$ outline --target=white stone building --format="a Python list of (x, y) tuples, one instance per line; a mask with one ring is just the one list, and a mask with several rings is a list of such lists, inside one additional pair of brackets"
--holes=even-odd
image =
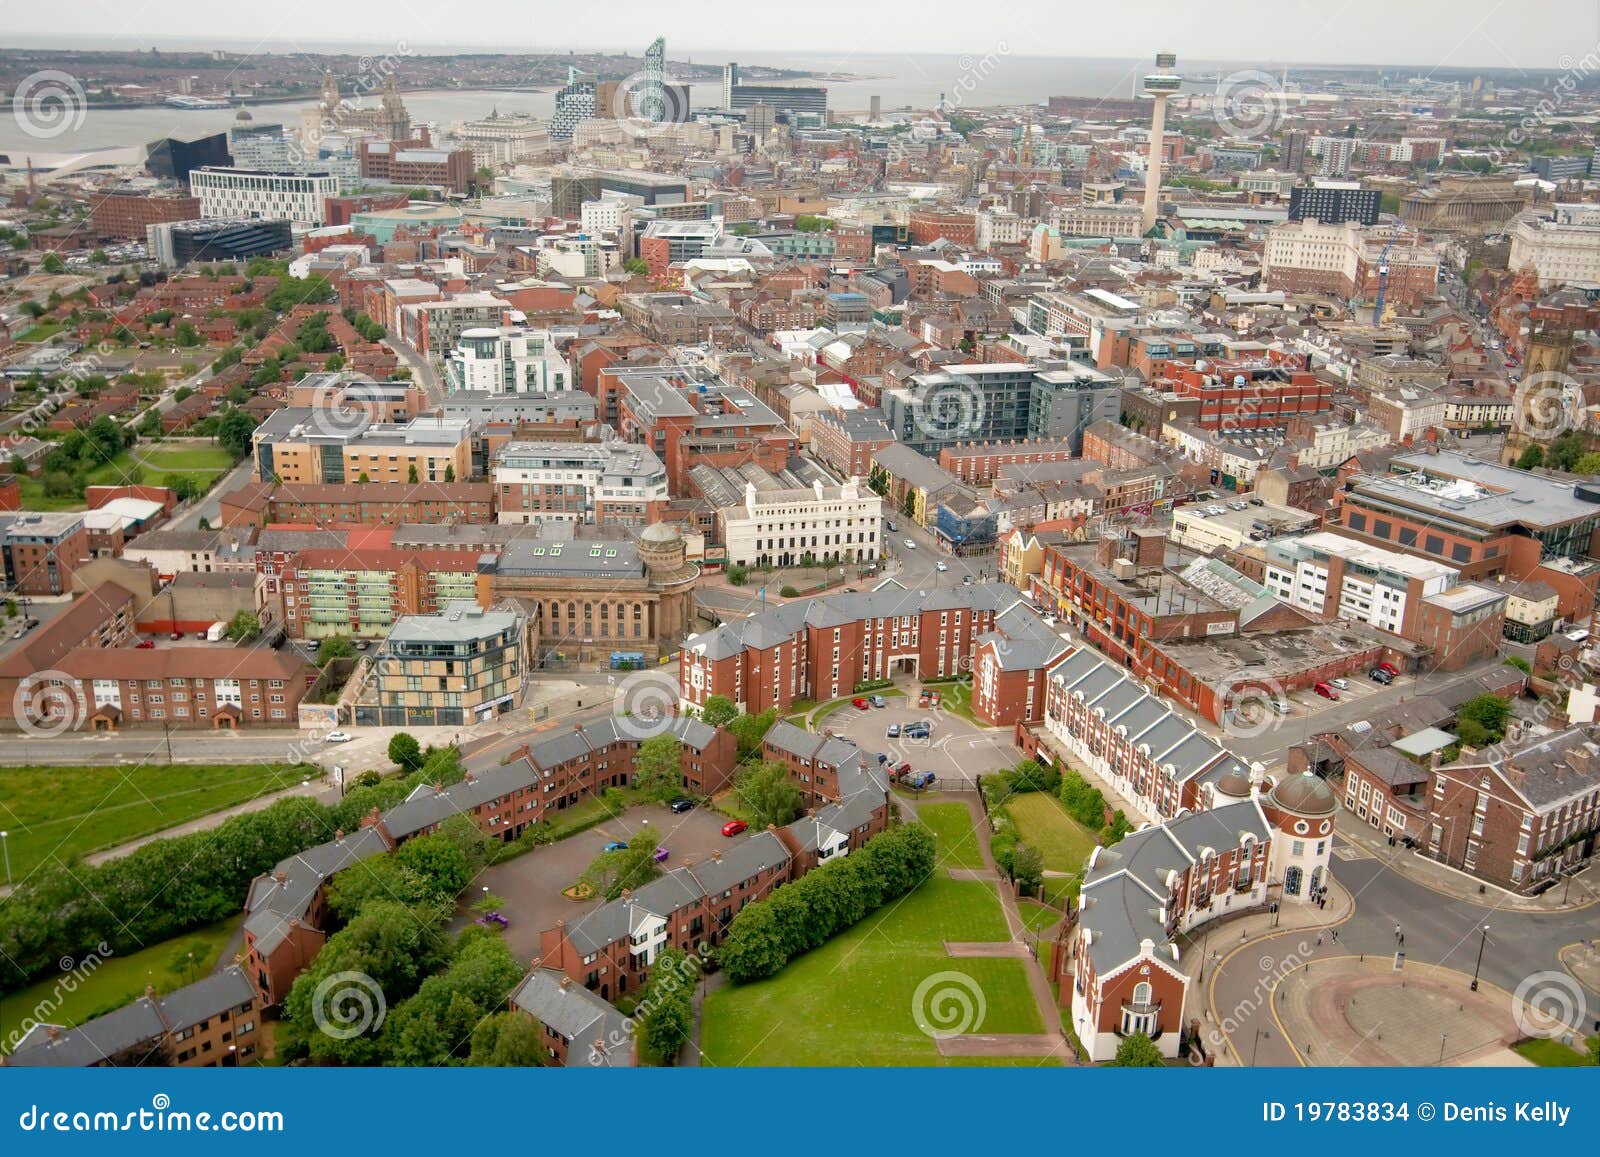
[(833, 554), (846, 563), (875, 561), (881, 551), (882, 499), (853, 476), (839, 487), (816, 482), (809, 488), (758, 489), (754, 483), (747, 483), (743, 504), (718, 511), (729, 563), (748, 565), (793, 566), (808, 554), (819, 560)]
[(556, 351), (549, 332), (514, 326), (480, 327), (463, 330), (445, 362), (447, 383), (452, 391), (469, 391), (499, 394), (517, 394), (559, 392), (571, 389), (574, 378), (567, 362)]
[(339, 179), (332, 174), (271, 172), (206, 166), (190, 173), (190, 190), (200, 200), (202, 219), (283, 219), (321, 226), (326, 220), (325, 201), (339, 193)]

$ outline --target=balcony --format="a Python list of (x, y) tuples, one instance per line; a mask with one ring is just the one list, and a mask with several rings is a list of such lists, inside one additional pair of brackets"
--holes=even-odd
[(1159, 1014), (1161, 1007), (1161, 1001), (1123, 1001), (1121, 1007), (1122, 1013), (1136, 1016), (1155, 1015)]

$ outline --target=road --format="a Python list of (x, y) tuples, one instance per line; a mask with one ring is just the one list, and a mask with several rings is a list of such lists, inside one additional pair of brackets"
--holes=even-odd
[(404, 343), (388, 335), (383, 340), (383, 344), (400, 358), (402, 362), (412, 370), (415, 380), (425, 388), (431, 405), (442, 405), (444, 398), (444, 389), (438, 373), (428, 359), (421, 356)]
[[(1528, 977), (1544, 971), (1563, 972), (1557, 951), (1564, 946), (1595, 936), (1600, 919), (1595, 907), (1555, 913), (1529, 913), (1473, 903), (1435, 892), (1390, 868), (1385, 861), (1355, 849), (1360, 858), (1344, 860), (1337, 851), (1354, 846), (1338, 840), (1332, 871), (1335, 880), (1353, 895), (1356, 911), (1338, 927), (1339, 941), (1316, 945), (1316, 931), (1301, 928), (1251, 942), (1225, 958), (1209, 975), (1200, 1006), (1226, 1022), (1235, 1048), (1248, 1064), (1253, 1051), (1258, 1066), (1293, 1066), (1301, 1063), (1284, 1041), (1267, 1003), (1283, 962), (1361, 953), (1390, 957), (1396, 950), (1395, 926), (1401, 927), (1407, 961), (1439, 965), (1471, 976), (1483, 943), (1482, 980), (1512, 993)], [(1600, 991), (1586, 993), (1591, 1017), (1600, 1009)], [(1486, 941), (1481, 931), (1486, 923), (1490, 927)], [(1226, 937), (1226, 924), (1216, 934)]]

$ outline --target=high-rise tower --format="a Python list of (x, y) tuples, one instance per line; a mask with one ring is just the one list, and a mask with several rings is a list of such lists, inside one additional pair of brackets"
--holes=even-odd
[(1154, 99), (1142, 215), (1142, 234), (1148, 234), (1155, 224), (1157, 216), (1163, 164), (1166, 100), (1181, 89), (1182, 79), (1173, 72), (1176, 60), (1174, 53), (1159, 53), (1156, 59), (1156, 72), (1143, 78), (1143, 93)]

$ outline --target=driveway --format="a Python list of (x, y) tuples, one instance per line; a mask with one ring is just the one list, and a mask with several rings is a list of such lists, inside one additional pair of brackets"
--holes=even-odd
[[(902, 689), (912, 692), (911, 697), (888, 696), (886, 708), (860, 710), (848, 704), (823, 718), (818, 727), (851, 740), (867, 752), (888, 754), (892, 763), (909, 760), (915, 770), (932, 770), (939, 778), (939, 786), (946, 790), (976, 790), (976, 776), (1014, 765), (1023, 755), (1011, 742), (1008, 731), (979, 728), (960, 717), (938, 709), (916, 707), (915, 685), (905, 685)], [(886, 734), (889, 723), (905, 724), (926, 719), (933, 724), (929, 740), (889, 739)]]
[(700, 807), (679, 816), (662, 804), (639, 805), (590, 829), (483, 871), (462, 901), (472, 904), (484, 888), (505, 900), (500, 909), (511, 922), (504, 936), (514, 956), (525, 962), (539, 953), (539, 934), (563, 919), (571, 923), (599, 906), (599, 900), (577, 902), (561, 895), (611, 840), (629, 841), (640, 831), (652, 835), (671, 853), (666, 868), (699, 861), (750, 838), (746, 835), (729, 839), (721, 835), (724, 816)]

